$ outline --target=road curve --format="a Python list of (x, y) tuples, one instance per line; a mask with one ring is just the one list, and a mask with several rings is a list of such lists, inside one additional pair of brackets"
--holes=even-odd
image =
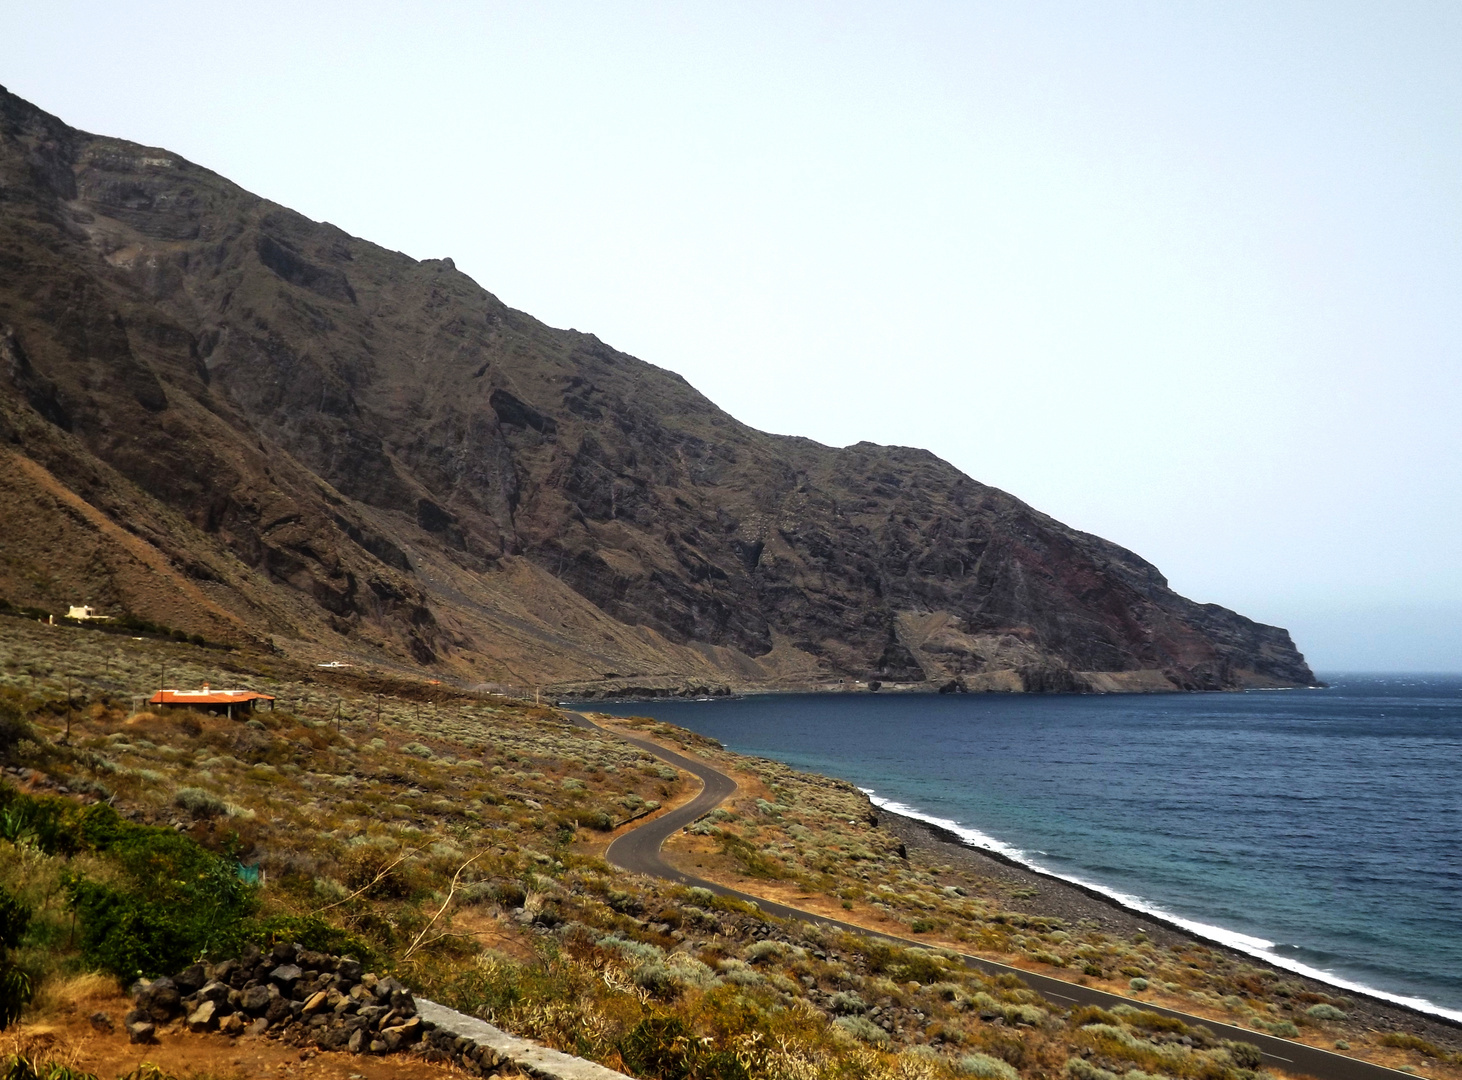
[[(891, 935), (774, 902), (684, 873), (661, 859), (660, 848), (668, 837), (708, 813), (737, 790), (733, 780), (705, 762), (669, 750), (653, 742), (599, 727), (581, 713), (565, 712), (574, 724), (600, 731), (630, 743), (701, 779), (704, 788), (692, 801), (616, 838), (606, 851), (606, 860), (620, 869), (650, 875), (755, 904), (762, 912), (779, 918), (799, 920), (901, 944), (927, 947), (926, 943)], [(1267, 1062), (1294, 1074), (1304, 1074), (1328, 1080), (1416, 1080), (1415, 1076), (1296, 1042), (1177, 1011), (962, 953), (965, 964), (990, 975), (1014, 973), (1039, 994), (1063, 1007), (1133, 1005), (1179, 1019), (1191, 1025), (1203, 1025), (1220, 1038), (1250, 1043), (1258, 1047)]]

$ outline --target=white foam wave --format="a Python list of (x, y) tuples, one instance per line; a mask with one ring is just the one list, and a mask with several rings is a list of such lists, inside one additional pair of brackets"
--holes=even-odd
[(874, 790), (863, 788), (873, 805), (899, 815), (935, 825), (956, 835), (970, 846), (995, 852), (1042, 874), (1075, 884), (1108, 897), (1124, 907), (1180, 927), (1198, 936), (1264, 960), (1268, 964), (1344, 989), (1405, 1006), (1423, 1012), (1462, 1022), (1462, 1011), (1443, 1007), (1422, 998), (1391, 993), (1303, 963), (1273, 951), (1277, 946), (1275, 942), (1222, 927), (1185, 918), (1171, 913), (1140, 897), (1071, 875), (1055, 872), (1039, 864), (1022, 850), (955, 821), (930, 815), (894, 800), (878, 796)]

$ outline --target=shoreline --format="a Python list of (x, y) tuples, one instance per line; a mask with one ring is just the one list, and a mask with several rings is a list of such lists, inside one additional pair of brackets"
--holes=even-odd
[(1010, 910), (1033, 916), (1056, 916), (1074, 925), (1083, 921), (1097, 924), (1103, 932), (1123, 934), (1142, 932), (1161, 943), (1193, 940), (1240, 963), (1278, 967), (1293, 981), (1328, 994), (1341, 994), (1353, 1000), (1352, 1016), (1362, 1015), (1369, 1026), (1383, 1030), (1414, 1032), (1455, 1047), (1462, 1047), (1462, 1020), (1380, 996), (1372, 989), (1358, 989), (1277, 964), (1272, 957), (1256, 954), (1202, 933), (1168, 917), (1130, 906), (1104, 891), (1036, 868), (999, 851), (980, 846), (940, 823), (911, 815), (906, 807), (899, 810), (873, 803), (879, 826), (894, 834), (911, 849), (918, 849), (938, 862), (962, 864), (962, 868), (1027, 891), (1004, 901)]
[[(1192, 688), (1175, 685), (1157, 686), (1091, 686), (1083, 690), (1030, 690), (1008, 686), (984, 686), (972, 689), (952, 690), (936, 682), (884, 683), (872, 691), (867, 684), (823, 682), (745, 685), (733, 688), (730, 683), (707, 684), (693, 679), (658, 687), (648, 686), (614, 687), (600, 690), (591, 684), (554, 684), (544, 688), (557, 706), (566, 708), (589, 707), (598, 704), (631, 704), (664, 701), (714, 701), (766, 696), (814, 694), (818, 695), (959, 696), (1029, 696), (1048, 697), (1073, 696), (1086, 697), (1175, 695), (1317, 690), (1329, 689), (1332, 685), (1322, 680), (1307, 684), (1261, 683), (1214, 688)], [(1111, 673), (1092, 672), (1083, 674), (1098, 676)]]

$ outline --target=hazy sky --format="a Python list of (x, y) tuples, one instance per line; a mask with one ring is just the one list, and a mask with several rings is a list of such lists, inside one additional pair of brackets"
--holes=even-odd
[(415, 257), (447, 257), (507, 303), (678, 372), (746, 423), (839, 445), (861, 440), (922, 446), (1061, 519), (1130, 547), (1158, 565), (1180, 592), (1289, 627), (1317, 670), (1462, 670), (1462, 4), (1448, 2), (806, 3), (563, 3), (398, 5), (0, 2), (0, 82), (76, 126), (170, 148), (273, 200)]

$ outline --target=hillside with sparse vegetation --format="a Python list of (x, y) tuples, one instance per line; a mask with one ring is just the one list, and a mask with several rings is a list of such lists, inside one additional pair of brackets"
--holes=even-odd
[[(771, 918), (737, 900), (613, 870), (601, 855), (616, 830), (694, 795), (692, 779), (613, 733), (571, 725), (556, 708), (358, 669), (302, 667), (275, 655), (0, 618), (0, 746), (7, 778), (0, 794), (0, 931), (6, 950), (0, 977), (24, 1031), (39, 1024), (75, 1032), (80, 991), (103, 974), (112, 988), (275, 939), (351, 953), (426, 996), (547, 1044), (650, 1080), (930, 1080), (1031, 1078), (1253, 1080), (1260, 1064), (1253, 1048), (1147, 1010), (1153, 1002), (1351, 1051), (1437, 1076), (1462, 1077), (1455, 1046), (1406, 1030), (1369, 1030), (1354, 1005), (1200, 945), (1120, 937), (1023, 910), (1007, 885), (931, 861), (873, 822), (868, 800), (847, 784), (730, 754), (710, 740), (645, 720), (623, 726), (710, 761), (736, 778), (742, 790), (672, 843), (669, 856), (701, 875), (774, 897), (791, 891), (844, 917), (924, 943), (908, 946)], [(1131, 1003), (1113, 1010), (1062, 1010), (1010, 975), (986, 978), (961, 964), (953, 947), (1121, 990)], [(247, 687), (276, 696), (276, 708), (245, 719), (139, 706), (165, 671), (168, 685)], [(172, 1029), (165, 1041), (224, 1039)]]

